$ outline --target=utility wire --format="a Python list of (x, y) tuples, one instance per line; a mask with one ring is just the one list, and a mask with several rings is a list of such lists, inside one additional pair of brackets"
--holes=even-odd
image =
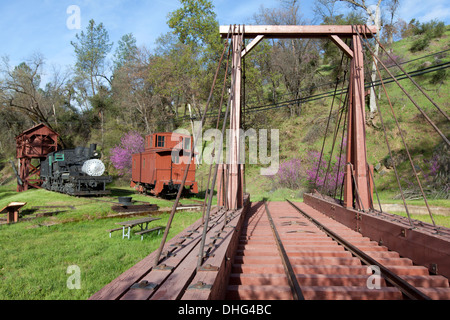
[[(314, 101), (330, 97), (332, 97), (335, 93), (334, 90), (297, 99), (294, 99), (276, 103), (261, 106), (251, 107), (246, 108), (246, 112), (258, 112), (287, 107), (293, 104), (298, 103), (305, 103)], [(450, 67), (450, 62), (449, 62), (409, 72), (408, 74), (412, 77), (415, 77), (427, 74), (433, 72), (446, 69)], [(409, 78), (403, 73), (398, 75), (394, 78), (390, 76), (383, 79), (384, 84), (388, 84), (396, 81), (407, 79)], [(365, 89), (369, 89), (370, 87), (375, 86), (373, 87), (381, 86), (381, 80), (378, 80), (373, 83), (365, 83)], [(217, 113), (211, 113), (206, 115), (208, 118), (217, 116)], [(188, 119), (189, 116), (177, 118), (180, 120)], [(342, 90), (338, 90), (336, 94), (340, 94)], [(343, 93), (344, 93), (349, 89), (344, 89)]]

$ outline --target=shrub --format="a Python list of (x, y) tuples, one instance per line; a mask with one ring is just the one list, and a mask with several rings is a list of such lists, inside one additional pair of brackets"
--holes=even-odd
[(330, 167), (327, 174), (328, 165), (328, 161), (324, 156), (320, 157), (320, 152), (313, 151), (308, 154), (310, 161), (310, 165), (307, 171), (307, 180), (309, 184), (310, 188), (319, 188), (321, 192), (326, 193), (333, 196), (338, 187), (342, 185), (344, 178), (345, 173), (346, 155), (344, 154), (340, 156), (335, 156), (333, 161), (330, 163)]
[(417, 21), (411, 21), (410, 25), (413, 25), (413, 31), (414, 35), (423, 36), (412, 43), (410, 49), (412, 53), (424, 50), (430, 43), (432, 39), (441, 37), (445, 31), (445, 22), (438, 22), (437, 20), (433, 20), (427, 23), (420, 23)]
[(111, 151), (111, 155), (110, 160), (113, 165), (119, 172), (122, 175), (129, 173), (131, 173), (132, 165), (132, 154), (143, 152), (145, 148), (145, 144), (144, 139), (140, 134), (136, 132), (130, 131), (122, 137), (120, 145), (114, 147)]
[(410, 48), (410, 51), (413, 53), (418, 52), (423, 50), (430, 44), (431, 40), (432, 39), (426, 36), (425, 37), (418, 39), (415, 41), (413, 43)]
[(430, 81), (431, 84), (436, 85), (442, 83), (447, 79), (447, 75), (448, 75), (446, 70), (444, 69), (440, 69), (442, 70), (439, 70), (435, 73)]
[[(330, 167), (327, 174), (329, 159), (326, 155), (321, 157), (319, 151), (310, 151), (305, 158), (295, 158), (281, 163), (278, 171), (271, 179), (277, 187), (293, 189), (309, 188), (310, 190), (314, 189), (318, 189), (322, 192), (330, 195), (334, 195), (337, 188), (342, 185), (345, 173), (346, 155), (336, 156), (330, 163)], [(345, 153), (346, 147), (346, 138), (341, 148)], [(340, 150), (341, 146), (335, 148), (335, 152)]]
[(432, 21), (425, 23), (421, 23), (417, 22), (414, 27), (413, 31), (415, 35), (426, 35), (430, 37), (431, 38), (436, 38), (440, 37), (444, 34), (445, 30), (445, 23), (441, 21), (441, 22), (436, 21), (438, 20), (432, 20)]
[(304, 176), (302, 173), (302, 158), (295, 158), (281, 163), (278, 172), (273, 177), (275, 184), (280, 187), (284, 187), (292, 189), (297, 189), (301, 188), (304, 180)]

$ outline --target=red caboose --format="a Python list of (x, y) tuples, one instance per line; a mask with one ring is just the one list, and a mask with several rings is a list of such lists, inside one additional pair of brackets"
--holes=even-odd
[(142, 192), (150, 192), (155, 195), (167, 195), (177, 193), (181, 185), (187, 163), (190, 161), (189, 171), (184, 186), (192, 193), (198, 193), (198, 187), (195, 178), (195, 156), (191, 159), (190, 155), (192, 138), (191, 136), (174, 133), (156, 133), (145, 137), (145, 152), (132, 155), (132, 185), (138, 190)]

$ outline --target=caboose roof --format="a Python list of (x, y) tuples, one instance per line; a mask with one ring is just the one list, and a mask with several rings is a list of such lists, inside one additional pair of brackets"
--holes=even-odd
[(155, 133), (151, 134), (151, 136), (156, 135), (161, 135), (159, 136), (166, 135), (164, 136), (170, 135), (174, 135), (186, 137), (190, 137), (192, 135), (181, 134), (183, 133), (167, 132), (157, 132), (159, 133)]

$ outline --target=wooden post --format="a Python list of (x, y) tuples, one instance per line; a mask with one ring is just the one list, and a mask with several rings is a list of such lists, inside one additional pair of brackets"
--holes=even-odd
[(353, 89), (353, 100), (354, 141), (355, 141), (353, 150), (354, 156), (355, 179), (357, 184), (359, 195), (361, 201), (357, 201), (357, 208), (368, 210), (370, 207), (370, 199), (368, 187), (367, 164), (365, 130), (365, 102), (364, 79), (364, 71), (363, 48), (359, 36), (353, 35), (354, 58), (352, 62), (353, 75), (352, 80), (354, 84)]
[(243, 181), (241, 181), (240, 164), (239, 165), (240, 153), (240, 142), (241, 112), (241, 78), (242, 74), (241, 65), (241, 58), (243, 42), (243, 34), (236, 25), (234, 31), (232, 38), (233, 43), (232, 64), (232, 84), (233, 82), (235, 87), (231, 88), (233, 96), (231, 101), (230, 122), (230, 137), (229, 150), (230, 154), (229, 173), (227, 197), (227, 209), (237, 209), (243, 207)]
[(225, 178), (224, 164), (218, 164), (217, 180), (216, 184), (217, 194), (217, 203), (218, 207), (224, 207), (225, 205), (224, 192), (224, 176)]
[[(344, 180), (344, 207), (349, 208), (353, 208), (353, 183), (352, 176), (353, 174), (351, 164), (353, 161), (352, 153), (353, 147), (353, 94), (353, 82), (350, 82), (348, 95), (349, 97), (349, 105), (347, 132), (347, 141), (346, 164), (345, 168), (346, 168)], [(352, 79), (352, 75), (353, 69), (350, 69), (350, 79)]]
[[(368, 173), (367, 168), (367, 162), (365, 136), (365, 97), (364, 84), (363, 51), (362, 45), (360, 39), (357, 35), (353, 35), (352, 39), (353, 45), (353, 58), (351, 64), (351, 78), (349, 92), (350, 96), (347, 143), (347, 164), (352, 163), (354, 170), (353, 175), (354, 175), (357, 188), (354, 188), (352, 177), (351, 166), (347, 165), (345, 178), (344, 201), (344, 206), (348, 208), (353, 207), (353, 199), (358, 198), (354, 205), (358, 209), (368, 210), (371, 206), (372, 195), (370, 194)], [(358, 190), (358, 195), (354, 194), (356, 189)]]

